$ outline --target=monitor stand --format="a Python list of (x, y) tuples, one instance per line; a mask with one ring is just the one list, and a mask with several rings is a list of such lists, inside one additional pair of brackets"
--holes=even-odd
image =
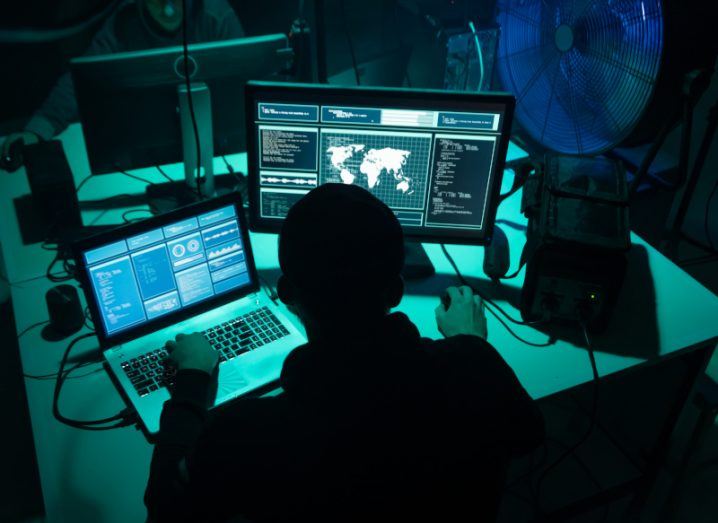
[[(211, 99), (209, 87), (204, 82), (193, 82), (188, 92), (186, 83), (179, 85), (177, 89), (182, 140), (184, 171), (184, 181), (172, 182), (150, 185), (147, 189), (147, 196), (151, 203), (160, 213), (169, 210), (189, 204), (204, 198), (211, 197), (234, 190), (238, 180), (231, 174), (215, 177), (213, 167), (214, 154), (213, 143), (213, 129)], [(200, 146), (201, 166), (198, 166), (196, 136), (199, 137)], [(199, 186), (196, 175), (199, 171)]]
[(405, 242), (405, 263), (402, 275), (405, 280), (412, 280), (426, 278), (433, 276), (436, 271), (423, 246), (421, 243), (409, 242)]
[[(213, 146), (213, 130), (211, 100), (209, 87), (203, 82), (191, 83), (189, 92), (184, 83), (177, 88), (179, 103), (179, 114), (181, 127), (185, 180), (188, 187), (203, 197), (211, 197), (215, 195), (215, 190), (213, 166), (214, 151)], [(198, 165), (197, 150), (197, 139), (199, 141), (201, 165)]]

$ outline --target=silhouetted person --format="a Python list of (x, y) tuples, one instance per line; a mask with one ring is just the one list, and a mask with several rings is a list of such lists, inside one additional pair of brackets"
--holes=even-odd
[(543, 420), (537, 408), (496, 350), (486, 342), (486, 322), (481, 301), (467, 288), (450, 288), (451, 307), (435, 309), (437, 322), (446, 339), (437, 341), (421, 338), (415, 325), (402, 313), (389, 313), (402, 299), (403, 236), (400, 224), (390, 209), (363, 188), (332, 183), (313, 190), (290, 209), (279, 238), (279, 258), (282, 274), (278, 283), (278, 296), (305, 325), (309, 343), (294, 350), (285, 361), (280, 380), (283, 392), (280, 396), (238, 400), (219, 412), (206, 413), (217, 355), (200, 334), (181, 336), (167, 344), (178, 371), (173, 397), (164, 406), (145, 499), (150, 518), (155, 521), (224, 521), (235, 515), (251, 521), (372, 522), (382, 521), (401, 522), (493, 521), (510, 458), (534, 449), (543, 439)]
[[(84, 55), (100, 55), (182, 45), (183, 0), (125, 0), (119, 4), (94, 37)], [(44, 102), (28, 122), (23, 131), (8, 135), (0, 152), (3, 157), (8, 155), (12, 143), (21, 138), (27, 144), (50, 139), (59, 134), (71, 123), (79, 119), (78, 108), (70, 73), (65, 73), (58, 81)], [(189, 43), (224, 40), (244, 37), (244, 32), (235, 12), (226, 0), (187, 0), (188, 12), (188, 39)]]

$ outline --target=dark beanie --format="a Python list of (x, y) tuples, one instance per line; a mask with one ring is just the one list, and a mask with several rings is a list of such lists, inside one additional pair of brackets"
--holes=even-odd
[(279, 239), (279, 261), (282, 272), (294, 285), (306, 294), (315, 293), (318, 298), (338, 292), (358, 297), (379, 291), (400, 274), (404, 263), (404, 249), (402, 229), (394, 213), (381, 201), (365, 189), (352, 185), (331, 183), (317, 187), (292, 206), (283, 225)]

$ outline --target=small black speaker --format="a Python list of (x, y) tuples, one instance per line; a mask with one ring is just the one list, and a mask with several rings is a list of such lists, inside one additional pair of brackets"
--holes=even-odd
[(80, 330), (84, 323), (84, 314), (77, 290), (74, 286), (65, 284), (52, 287), (45, 295), (49, 316), (49, 329), (61, 336), (68, 336)]

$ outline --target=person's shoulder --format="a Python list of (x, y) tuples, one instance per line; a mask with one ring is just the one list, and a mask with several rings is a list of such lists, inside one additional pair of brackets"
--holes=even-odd
[(218, 19), (222, 19), (230, 15), (236, 16), (236, 11), (227, 0), (204, 0), (202, 6), (205, 14)]

